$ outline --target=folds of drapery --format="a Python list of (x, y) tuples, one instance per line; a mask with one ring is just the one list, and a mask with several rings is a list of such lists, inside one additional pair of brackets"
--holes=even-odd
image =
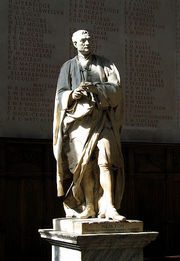
[(119, 208), (124, 189), (124, 172), (123, 159), (121, 151), (120, 135), (123, 117), (123, 107), (122, 88), (120, 84), (120, 79), (118, 71), (115, 66), (106, 59), (98, 56), (95, 56), (94, 62), (101, 81), (96, 83), (99, 103), (97, 107), (93, 107), (92, 103), (89, 103), (87, 99), (74, 102), (70, 108), (68, 106), (69, 97), (74, 89), (78, 87), (81, 81), (82, 81), (78, 64), (77, 57), (70, 60), (63, 65), (60, 72), (55, 100), (53, 130), (53, 147), (54, 153), (57, 163), (57, 188), (58, 196), (63, 196), (64, 194), (63, 185), (64, 173), (62, 158), (63, 128), (68, 129), (77, 120), (80, 122), (85, 117), (89, 116), (89, 128), (85, 129), (87, 137), (82, 150), (78, 158), (78, 163), (73, 171), (73, 181), (72, 192), (74, 197), (77, 202), (82, 203), (83, 198), (83, 192), (81, 188), (81, 181), (86, 170), (87, 164), (97, 143), (100, 134), (104, 126), (107, 116), (110, 120), (112, 127), (118, 146), (118, 150), (120, 165), (119, 163), (118, 172), (113, 183), (115, 184), (114, 192), (115, 204), (117, 208)]

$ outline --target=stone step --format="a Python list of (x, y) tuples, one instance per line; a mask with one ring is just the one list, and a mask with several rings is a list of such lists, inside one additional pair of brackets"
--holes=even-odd
[(80, 234), (86, 234), (113, 233), (117, 233), (138, 232), (142, 232), (143, 230), (143, 222), (138, 220), (134, 220), (118, 221), (102, 219), (95, 218), (87, 219), (67, 218), (59, 218), (53, 220), (53, 228), (54, 230), (58, 230), (64, 232)]

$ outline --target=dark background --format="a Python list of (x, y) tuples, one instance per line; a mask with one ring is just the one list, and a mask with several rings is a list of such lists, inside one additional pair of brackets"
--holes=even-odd
[[(51, 246), (41, 238), (37, 230), (41, 228), (52, 228), (52, 219), (63, 216), (62, 200), (56, 197), (56, 180), (55, 161), (52, 150), (52, 140), (46, 140), (16, 139), (0, 138), (0, 204), (1, 208), (0, 215), (0, 260), (5, 261), (15, 260), (22, 261), (42, 261), (51, 260)], [(121, 213), (129, 219), (138, 219), (144, 221), (144, 227), (146, 231), (159, 231), (160, 233), (157, 239), (145, 248), (144, 255), (146, 259), (155, 260), (162, 260), (166, 259), (171, 260), (166, 256), (174, 256), (180, 254), (180, 243), (179, 239), (180, 229), (180, 144), (156, 144), (134, 143), (122, 143), (125, 164), (126, 184)]]

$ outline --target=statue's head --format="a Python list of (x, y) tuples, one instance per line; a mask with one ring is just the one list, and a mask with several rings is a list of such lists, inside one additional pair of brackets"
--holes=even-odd
[(77, 50), (79, 52), (83, 54), (90, 54), (91, 50), (91, 40), (89, 32), (85, 30), (79, 30), (75, 32), (74, 32), (72, 36), (72, 40), (73, 44)]

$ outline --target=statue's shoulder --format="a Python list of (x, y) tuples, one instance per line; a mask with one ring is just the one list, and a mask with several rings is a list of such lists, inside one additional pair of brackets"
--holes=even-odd
[(76, 63), (76, 56), (73, 58), (68, 60), (63, 64), (61, 68), (68, 68), (66, 69), (70, 68), (70, 66), (75, 63)]
[(97, 62), (98, 63), (104, 66), (108, 66), (112, 64), (112, 62), (107, 58), (103, 56), (94, 54), (95, 55), (93, 55)]

